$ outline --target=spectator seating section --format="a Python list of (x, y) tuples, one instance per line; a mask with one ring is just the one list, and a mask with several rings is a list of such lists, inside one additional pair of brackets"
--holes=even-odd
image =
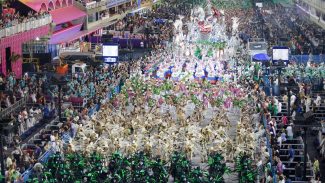
[[(294, 138), (292, 140), (288, 140), (288, 139), (284, 142), (282, 142), (282, 146), (281, 146), (279, 151), (280, 157), (280, 159), (285, 166), (284, 173), (284, 175), (288, 175), (291, 180), (295, 180), (295, 167), (296, 163), (300, 162), (303, 166), (304, 158), (304, 143), (302, 138), (295, 135), (294, 134)], [(280, 113), (279, 112), (277, 116), (271, 116), (277, 121), (277, 125), (281, 123), (282, 114), (287, 115), (288, 105), (287, 106), (287, 101), (283, 101), (282, 97), (277, 97), (278, 101), (282, 103), (282, 109)], [(307, 176), (306, 176), (309, 180), (313, 177), (313, 173), (312, 164), (310, 160), (308, 153), (307, 156)], [(289, 162), (288, 156), (290, 145), (295, 151), (295, 153), (293, 162)], [(291, 181), (294, 183), (308, 183), (308, 181)], [(277, 129), (277, 135), (280, 135), (282, 129)]]
[[(38, 133), (33, 136), (28, 142), (28, 143), (23, 145), (23, 150), (29, 152), (33, 151), (35, 148), (35, 144), (40, 144), (41, 149), (46, 143), (50, 141), (50, 136), (53, 130), (54, 131), (58, 131), (63, 124), (62, 123), (58, 121), (58, 117), (53, 120), (42, 130)], [(41, 155), (38, 160), (42, 163), (45, 163), (48, 159), (54, 152), (51, 148), (50, 149)], [(33, 172), (31, 167), (30, 169), (26, 170), (22, 175), (24, 181), (27, 181), (29, 177)], [(89, 109), (89, 111), (93, 111), (89, 114), (89, 116), (93, 115), (99, 110), (99, 106), (95, 105), (92, 109)], [(119, 85), (115, 87), (115, 91), (120, 92), (120, 87)], [(109, 93), (106, 95), (110, 98), (113, 96)]]

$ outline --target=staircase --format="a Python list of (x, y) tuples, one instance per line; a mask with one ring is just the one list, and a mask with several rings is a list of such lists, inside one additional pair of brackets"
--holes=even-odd
[(325, 119), (325, 91), (321, 91), (317, 92), (313, 92), (312, 96), (313, 100), (315, 100), (318, 94), (319, 95), (320, 95), (322, 99), (321, 104), (320, 106), (316, 107), (315, 106), (314, 117), (315, 117), (317, 121), (321, 121), (321, 120)]
[[(300, 162), (302, 167), (303, 166), (304, 158), (304, 145), (303, 138), (295, 133), (300, 129), (295, 129), (298, 128), (293, 126), (294, 136), (292, 140), (288, 140), (288, 139), (284, 142), (282, 142), (282, 146), (280, 148), (279, 153), (279, 157), (282, 162), (285, 166), (284, 172), (283, 173), (286, 177), (291, 179), (293, 183), (308, 183), (309, 181), (294, 181), (295, 179), (295, 167), (298, 162)], [(283, 101), (282, 97), (277, 97), (277, 100), (282, 103), (282, 111), (275, 116), (271, 116), (276, 120), (277, 124), (281, 124), (282, 122), (281, 121), (282, 115), (287, 115), (288, 108), (287, 101)], [(313, 166), (308, 154), (307, 155), (307, 174), (306, 176), (308, 180), (310, 180), (313, 176)], [(290, 162), (288, 156), (290, 147), (292, 147), (295, 151), (294, 159), (293, 162)], [(285, 130), (287, 126), (282, 127), (284, 128), (278, 128), (277, 131), (277, 136), (281, 135), (283, 129)], [(289, 120), (289, 123), (291, 123), (291, 120)], [(290, 117), (287, 118), (290, 119)]]

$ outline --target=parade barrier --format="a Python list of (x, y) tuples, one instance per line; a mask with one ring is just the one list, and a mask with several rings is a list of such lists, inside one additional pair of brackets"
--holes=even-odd
[(4, 109), (0, 112), (0, 119), (4, 118), (11, 114), (13, 112), (17, 110), (17, 109), (23, 107), (21, 106), (25, 106), (29, 96), (27, 93), (26, 96), (25, 96), (15, 103), (9, 107)]
[[(54, 149), (50, 148), (49, 150), (45, 152), (38, 158), (38, 162), (42, 163), (46, 163), (48, 159), (51, 155), (55, 153)], [(33, 170), (33, 166), (32, 166), (26, 170), (25, 171), (21, 176), (22, 176), (24, 182), (26, 182), (31, 174), (32, 174)], [(29, 150), (33, 149), (34, 144), (28, 143), (30, 144), (23, 144), (22, 146), (22, 150), (26, 152), (31, 151)], [(56, 118), (52, 120), (51, 124), (54, 124), (59, 119), (57, 116)], [(35, 134), (33, 138), (31, 139), (38, 140), (37, 138), (38, 134)], [(48, 138), (49, 140), (49, 135)]]
[(51, 15), (44, 15), (40, 18), (35, 20), (30, 19), (26, 22), (17, 24), (18, 25), (13, 25), (4, 29), (1, 29), (0, 32), (0, 38), (6, 37), (19, 33), (27, 31), (46, 25), (50, 24), (52, 22), (52, 18)]
[(325, 61), (325, 56), (321, 55), (291, 55), (290, 58), (290, 60), (296, 62), (300, 64), (308, 64), (306, 63), (310, 60), (315, 63), (324, 63)]
[[(46, 163), (50, 156), (54, 154), (55, 152), (52, 148), (50, 149), (43, 154), (42, 155), (38, 160), (39, 162), (43, 164), (44, 163)], [(23, 181), (26, 182), (28, 181), (29, 177), (33, 172), (33, 167), (32, 167), (28, 169), (22, 174)]]
[(132, 44), (133, 48), (141, 48), (142, 46), (141, 42), (145, 43), (143, 44), (148, 44), (148, 41), (140, 39), (133, 39), (117, 38), (113, 38), (112, 41), (113, 39), (113, 43), (117, 43), (119, 44), (121, 48), (127, 48), (128, 46), (128, 45)]
[[(273, 164), (273, 158), (272, 156), (273, 154), (271, 145), (269, 135), (266, 133), (266, 143), (268, 144), (266, 144), (268, 151), (269, 155), (269, 159), (271, 166), (271, 170), (273, 179), (273, 183), (276, 183), (277, 182), (277, 178), (276, 174), (275, 169), (273, 166), (274, 162)], [(265, 115), (262, 116), (262, 121), (266, 132), (267, 132), (267, 123)]]

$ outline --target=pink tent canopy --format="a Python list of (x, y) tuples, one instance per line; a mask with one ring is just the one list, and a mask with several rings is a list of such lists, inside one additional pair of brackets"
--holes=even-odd
[(86, 16), (86, 13), (77, 8), (73, 6), (68, 6), (63, 8), (57, 9), (50, 11), (51, 16), (52, 14), (52, 19), (54, 23), (58, 25), (59, 24), (71, 21), (82, 17)]
[(76, 35), (78, 35), (81, 31), (80, 32), (82, 25), (83, 24), (80, 24), (73, 26), (66, 29), (53, 34), (51, 37), (50, 42), (50, 44), (58, 44), (68, 42), (69, 40), (73, 40), (73, 38), (76, 38), (77, 40)]
[(52, 35), (50, 40), (50, 44), (57, 44), (70, 42), (78, 39), (81, 37), (82, 37), (97, 31), (98, 30), (102, 28), (96, 28), (89, 30), (80, 31), (82, 24), (79, 24), (65, 30), (57, 32)]

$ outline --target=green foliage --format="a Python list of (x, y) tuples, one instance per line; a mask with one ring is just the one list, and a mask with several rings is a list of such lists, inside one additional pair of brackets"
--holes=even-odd
[(199, 105), (201, 102), (197, 97), (195, 94), (191, 94), (191, 100), (195, 105)]
[(247, 103), (247, 101), (245, 100), (234, 99), (233, 102), (233, 106), (240, 107), (238, 108), (243, 108)]
[(210, 182), (208, 178), (208, 174), (207, 172), (200, 169), (200, 167), (196, 167), (196, 168), (191, 170), (190, 175), (188, 181), (192, 183), (206, 183)]
[(165, 91), (169, 91), (173, 89), (173, 85), (172, 81), (164, 80), (164, 83), (161, 87), (162, 90)]
[(250, 160), (250, 157), (244, 153), (240, 153), (239, 156), (235, 157), (235, 171), (238, 172), (239, 182), (240, 183), (251, 183), (255, 182), (256, 178), (257, 172), (254, 168), (253, 170), (253, 162), (251, 158)]
[(155, 100), (151, 98), (150, 99), (149, 97), (148, 102), (149, 107), (153, 107), (155, 104)]
[(212, 57), (213, 55), (213, 50), (210, 48), (207, 53), (208, 58), (209, 57)]
[(150, 182), (163, 183), (168, 181), (169, 174), (166, 166), (166, 162), (162, 161), (160, 158), (156, 158), (150, 162), (150, 167), (152, 171), (152, 175), (150, 175)]
[(109, 162), (108, 168), (109, 172), (108, 178), (110, 182), (126, 182), (130, 177), (130, 173), (129, 169), (130, 163), (128, 159), (122, 156), (119, 152), (114, 152), (116, 153), (113, 153)]
[(211, 0), (212, 5), (219, 9), (246, 9), (254, 7), (251, 1), (239, 0)]
[(132, 173), (131, 174), (131, 181), (134, 182), (149, 182), (150, 179), (149, 174), (150, 165), (150, 161), (146, 155), (142, 152), (137, 152), (139, 153), (135, 153), (130, 159), (131, 169)]
[(202, 59), (202, 50), (198, 47), (196, 47), (196, 49), (194, 53), (195, 57), (199, 58), (197, 59)]
[(198, 6), (206, 7), (207, 3), (207, 1), (205, 0), (181, 0), (183, 1), (177, 0), (161, 0), (162, 2), (162, 4), (167, 4), (171, 5), (172, 4), (178, 6), (176, 7), (181, 6), (186, 6), (188, 8), (192, 8)]
[(224, 157), (219, 153), (215, 153), (215, 154), (210, 156), (208, 159), (208, 163), (209, 167), (208, 172), (209, 170), (209, 180), (215, 183), (222, 183), (224, 182), (223, 175), (226, 174), (230, 173), (230, 170), (228, 166), (227, 168), (225, 161), (224, 162)]
[(187, 182), (191, 171), (191, 167), (190, 162), (183, 153), (175, 152), (174, 153), (171, 158), (171, 161), (170, 172), (174, 179), (174, 182)]
[[(208, 46), (209, 46), (216, 49), (224, 49), (226, 46), (226, 42), (214, 42), (207, 40), (200, 40), (195, 43), (203, 45)], [(198, 50), (198, 47), (197, 48)]]
[[(211, 154), (208, 158), (208, 169), (204, 170), (199, 167), (192, 167), (189, 159), (181, 152), (174, 152), (171, 156), (169, 162), (165, 162), (158, 157), (152, 159), (149, 155), (142, 152), (137, 152), (134, 154), (127, 157), (124, 156), (118, 152), (114, 152), (110, 157), (103, 157), (95, 153), (86, 156), (78, 153), (72, 154), (68, 154), (62, 157), (58, 154), (53, 155), (45, 165), (44, 170), (39, 180), (37, 176), (30, 177), (29, 182), (33, 182), (54, 183), (58, 182), (67, 183), (76, 183), (87, 182), (94, 183), (98, 182), (109, 183), (131, 183), (135, 182), (148, 183), (167, 183), (171, 175), (174, 182), (179, 183), (183, 182), (198, 183), (223, 183), (224, 181), (223, 176), (231, 172), (231, 170), (227, 167), (223, 156), (219, 153)], [(256, 175), (256, 171), (252, 167), (252, 161), (246, 154), (241, 154), (235, 159), (236, 163), (235, 171), (238, 172), (239, 178), (239, 183), (247, 183), (254, 182)]]
[(155, 95), (159, 95), (160, 93), (160, 88), (159, 87), (155, 87), (153, 88), (153, 92)]
[(216, 107), (221, 107), (224, 102), (224, 100), (220, 97), (219, 97), (215, 99), (213, 105)]

